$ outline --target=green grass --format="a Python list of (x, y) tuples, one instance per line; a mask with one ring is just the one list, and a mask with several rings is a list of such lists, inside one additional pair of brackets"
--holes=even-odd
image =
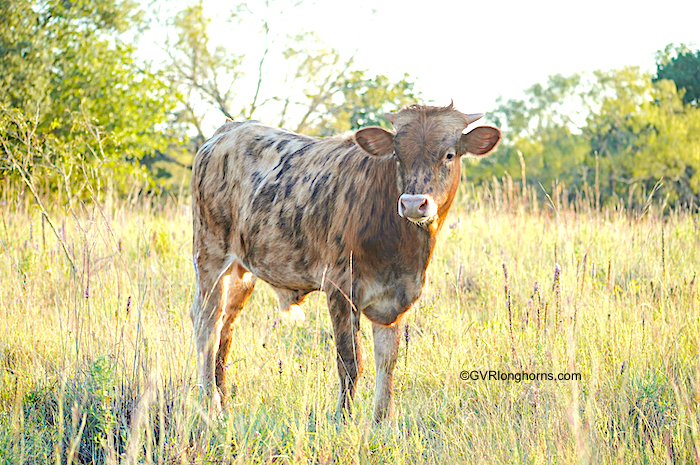
[[(337, 389), (334, 346), (324, 295), (314, 293), (303, 306), (308, 320), (296, 327), (276, 324), (274, 293), (262, 282), (236, 324), (228, 374), (235, 391), (228, 414), (209, 419), (200, 403), (189, 316), (194, 278), (190, 260), (191, 232), (189, 208), (174, 201), (151, 202), (142, 198), (50, 213), (75, 267), (73, 271), (59, 242), (37, 211), (3, 205), (0, 229), (0, 457), (3, 463), (460, 463), (695, 463), (700, 461), (700, 319), (697, 275), (700, 258), (698, 215), (682, 211), (659, 212), (653, 205), (643, 213), (611, 208), (596, 212), (580, 203), (577, 208), (557, 199), (539, 208), (497, 188), (461, 193), (441, 234), (423, 295), (408, 314), (396, 372), (398, 426), (372, 424), (374, 373), (370, 325), (364, 321), (366, 368), (359, 382), (353, 419), (343, 426), (333, 420)], [(461, 370), (543, 373), (581, 373), (581, 381), (461, 381)]]

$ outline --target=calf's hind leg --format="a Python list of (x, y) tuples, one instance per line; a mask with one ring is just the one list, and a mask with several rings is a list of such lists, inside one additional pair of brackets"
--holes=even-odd
[(232, 340), (232, 325), (238, 315), (247, 302), (254, 288), (256, 282), (256, 278), (239, 264), (235, 263), (231, 268), (231, 272), (223, 280), (223, 294), (222, 299), (224, 303), (223, 321), (222, 323), (218, 348), (216, 355), (215, 376), (216, 385), (224, 402), (228, 399), (228, 390), (226, 382), (225, 370)]
[(215, 353), (220, 343), (220, 336), (222, 324), (222, 315), (223, 309), (222, 294), (224, 278), (230, 273), (230, 268), (225, 266), (222, 260), (215, 260), (210, 257), (206, 260), (198, 260), (200, 254), (195, 254), (195, 268), (197, 272), (197, 286), (191, 312), (197, 356), (198, 380), (205, 396), (212, 401), (212, 408), (221, 409), (221, 395), (215, 387)]
[(197, 273), (197, 287), (191, 312), (198, 362), (198, 378), (205, 395), (211, 400), (213, 409), (220, 410), (222, 406), (222, 395), (226, 394), (224, 370), (231, 342), (231, 325), (252, 292), (256, 279), (237, 263), (226, 265), (222, 260), (215, 260), (210, 256), (205, 260), (198, 260), (196, 255), (195, 262)]

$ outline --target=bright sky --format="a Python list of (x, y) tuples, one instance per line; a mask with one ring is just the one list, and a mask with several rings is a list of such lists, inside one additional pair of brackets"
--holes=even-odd
[(609, 0), (565, 1), (525, 0), (521, 1), (453, 0), (438, 0), (414, 2), (397, 0), (360, 0), (353, 3), (318, 0), (315, 9), (317, 16), (313, 20), (325, 41), (349, 53), (357, 49), (357, 66), (375, 73), (400, 76), (406, 71), (415, 79), (425, 98), (441, 105), (453, 98), (457, 107), (466, 112), (485, 112), (494, 107), (497, 96), (514, 97), (534, 83), (546, 81), (547, 76), (559, 73), (567, 75), (577, 72), (637, 65), (648, 71), (655, 70), (654, 53), (672, 42), (700, 45), (700, 0), (629, 1)]
[[(415, 81), (425, 100), (444, 106), (453, 98), (458, 109), (466, 113), (487, 112), (494, 108), (497, 97), (518, 98), (523, 90), (538, 82), (544, 83), (549, 75), (617, 68), (627, 65), (636, 65), (649, 72), (655, 71), (654, 53), (670, 43), (700, 45), (700, 0), (625, 1), (609, 0), (566, 1), (530, 0), (515, 1), (461, 0), (355, 0), (351, 3), (332, 0), (306, 0), (294, 9), (287, 7), (296, 0), (268, 0), (273, 6), (266, 11), (263, 0), (249, 0), (248, 4), (259, 14), (286, 6), (282, 14), (265, 14), (273, 31), (284, 34), (315, 30), (326, 44), (341, 50), (346, 58), (355, 53), (355, 69), (368, 69), (369, 75), (382, 74), (398, 79), (406, 72)], [(219, 1), (205, 0), (206, 13), (214, 18), (212, 37), (221, 40), (237, 53), (246, 52), (249, 60), (247, 74), (255, 76), (261, 49), (260, 36), (245, 42), (248, 32), (259, 31), (259, 24), (248, 23), (234, 27), (226, 21), (229, 9), (239, 3), (235, 1), (225, 6)], [(274, 73), (284, 73), (281, 66), (270, 61), (265, 69), (268, 82)], [(189, 0), (166, 2), (171, 12), (181, 9)]]

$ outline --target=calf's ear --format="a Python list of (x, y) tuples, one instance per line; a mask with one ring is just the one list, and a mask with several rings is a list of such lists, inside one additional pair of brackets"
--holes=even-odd
[(367, 127), (357, 131), (354, 136), (356, 143), (367, 153), (374, 156), (385, 156), (390, 155), (394, 152), (393, 143), (394, 134), (379, 127)]
[(480, 126), (465, 134), (462, 134), (457, 144), (456, 149), (457, 155), (461, 155), (468, 154), (479, 157), (486, 155), (493, 150), (501, 138), (501, 133), (499, 129), (491, 126)]

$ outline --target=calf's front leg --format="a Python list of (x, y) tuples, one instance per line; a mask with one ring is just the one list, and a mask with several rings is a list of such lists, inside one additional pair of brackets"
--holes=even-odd
[(389, 326), (373, 323), (373, 330), (374, 352), (376, 372), (375, 398), (374, 417), (375, 422), (380, 422), (386, 418), (392, 421), (396, 420), (395, 408), (393, 396), (393, 374), (398, 356), (400, 332), (402, 318), (399, 318), (393, 325)]
[(351, 415), (351, 403), (353, 399), (358, 378), (362, 371), (363, 365), (362, 346), (361, 348), (359, 313), (355, 311), (346, 298), (340, 291), (334, 290), (328, 293), (328, 304), (332, 321), (337, 354), (337, 364), (340, 386), (336, 415), (339, 420)]

